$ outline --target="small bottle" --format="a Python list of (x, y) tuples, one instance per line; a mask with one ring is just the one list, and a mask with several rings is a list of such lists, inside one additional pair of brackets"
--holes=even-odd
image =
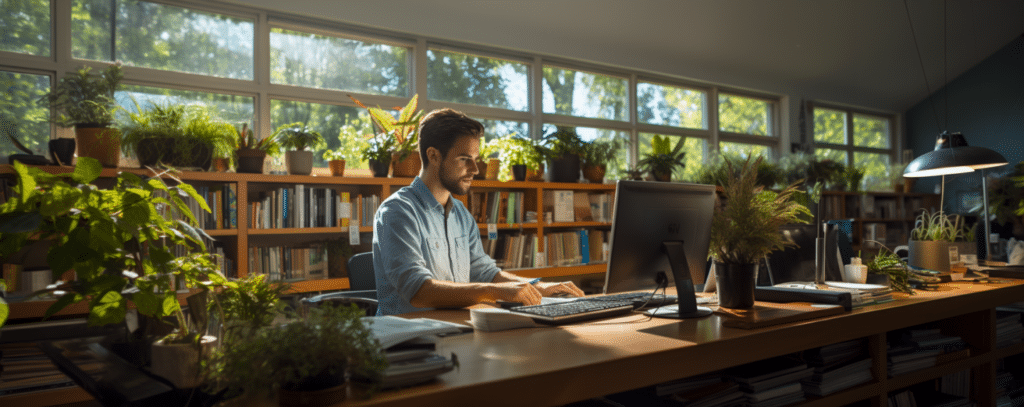
[(851, 257), (851, 263), (844, 266), (844, 280), (847, 282), (865, 284), (868, 272), (867, 266), (862, 264), (861, 258), (857, 257)]

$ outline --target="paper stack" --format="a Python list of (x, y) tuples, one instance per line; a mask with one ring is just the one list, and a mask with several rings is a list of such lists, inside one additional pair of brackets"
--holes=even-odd
[(512, 313), (506, 309), (498, 308), (477, 308), (471, 310), (471, 324), (476, 330), (483, 331), (499, 331), (511, 329), (535, 327), (538, 326), (532, 318), (522, 315)]
[(813, 369), (798, 359), (787, 356), (783, 356), (755, 362), (730, 369), (728, 373), (732, 380), (738, 383), (748, 406), (761, 407), (771, 407), (791, 404), (805, 400), (805, 395), (800, 381), (807, 378), (812, 374)]
[(1021, 314), (1018, 312), (996, 310), (996, 348), (1002, 348), (1020, 342), (1024, 337), (1024, 327), (1021, 323)]
[(393, 316), (383, 316), (381, 317), (364, 317), (371, 331), (381, 344), (390, 366), (380, 376), (380, 387), (384, 389), (409, 386), (429, 381), (441, 374), (450, 371), (454, 368), (456, 357), (453, 353), (450, 357), (439, 355), (434, 352), (436, 348), (435, 340), (438, 335), (448, 335), (471, 331), (471, 326), (426, 318), (409, 319)]
[(867, 355), (865, 340), (857, 339), (828, 345), (805, 351), (804, 356), (809, 365), (813, 367), (813, 374), (802, 382), (804, 391), (809, 394), (822, 396), (860, 384), (870, 381), (873, 377), (870, 370), (871, 360)]

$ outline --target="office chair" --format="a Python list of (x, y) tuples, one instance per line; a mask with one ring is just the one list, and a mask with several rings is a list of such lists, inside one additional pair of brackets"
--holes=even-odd
[(341, 305), (354, 304), (364, 311), (367, 316), (374, 316), (377, 312), (377, 296), (373, 263), (372, 252), (364, 252), (352, 256), (348, 261), (348, 270), (350, 285), (350, 290), (323, 294), (301, 300), (302, 305), (306, 307), (313, 307), (328, 303), (334, 305)]

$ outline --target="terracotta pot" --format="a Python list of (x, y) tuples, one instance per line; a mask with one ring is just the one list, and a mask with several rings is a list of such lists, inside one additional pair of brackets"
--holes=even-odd
[(338, 177), (344, 176), (344, 173), (346, 162), (345, 160), (329, 160), (328, 165), (332, 176), (340, 176)]
[(266, 157), (266, 152), (260, 150), (247, 149), (243, 150), (238, 150), (237, 152), (236, 171), (240, 173), (263, 173), (264, 161)]
[(544, 182), (544, 166), (542, 163), (537, 170), (528, 169), (526, 175), (526, 180), (533, 182)]
[(485, 178), (487, 180), (498, 180), (499, 173), (500, 169), (500, 160), (496, 158), (489, 158), (487, 165), (487, 170)]
[(484, 180), (486, 177), (488, 165), (485, 161), (479, 160), (476, 163), (478, 172), (474, 175), (473, 179), (478, 180)]
[(583, 177), (592, 183), (600, 184), (604, 182), (604, 178), (606, 173), (606, 166), (587, 165), (583, 167)]
[(418, 176), (421, 170), (422, 163), (418, 152), (415, 151), (408, 154), (405, 159), (401, 160), (398, 159), (399, 155), (398, 153), (393, 153), (391, 163), (392, 161), (392, 177), (414, 177)]
[(312, 173), (313, 159), (313, 155), (311, 151), (301, 150), (294, 151), (290, 151), (286, 152), (286, 163), (289, 174), (296, 175), (308, 175)]
[(229, 168), (230, 160), (227, 158), (213, 158), (213, 167), (215, 171), (220, 172), (227, 172)]
[(89, 127), (80, 125), (75, 128), (76, 140), (77, 156), (97, 159), (103, 167), (115, 168), (119, 166), (121, 133), (118, 129), (106, 127)]
[(905, 178), (904, 181), (903, 188), (903, 192), (908, 193), (914, 192), (914, 187), (916, 182), (916, 178)]
[(670, 172), (652, 172), (651, 174), (654, 179), (654, 180), (662, 182), (671, 182), (672, 173)]

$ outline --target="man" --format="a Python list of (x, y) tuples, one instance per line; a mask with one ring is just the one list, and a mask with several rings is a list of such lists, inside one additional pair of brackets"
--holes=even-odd
[(500, 270), (483, 250), (477, 224), (463, 204), (451, 194), (467, 195), (473, 177), (478, 171), (476, 165), (483, 129), (482, 124), (450, 108), (432, 111), (422, 119), (419, 132), (419, 150), (423, 164), (420, 175), (408, 186), (391, 195), (382, 203), (375, 216), (372, 248), (379, 304), (378, 315), (398, 314), (433, 308), (459, 308), (487, 301), (503, 300), (531, 305), (540, 303), (542, 296), (564, 295), (580, 296), (584, 293), (572, 283), (536, 283)]

